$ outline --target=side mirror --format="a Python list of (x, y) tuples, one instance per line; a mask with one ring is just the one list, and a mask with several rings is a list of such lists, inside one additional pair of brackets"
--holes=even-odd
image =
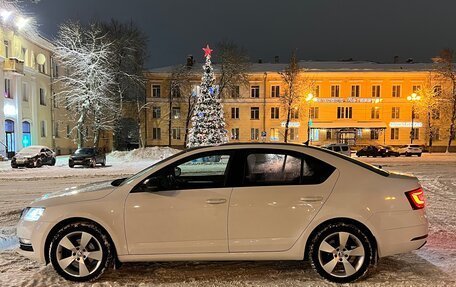
[(174, 170), (174, 176), (177, 177), (181, 175), (181, 168), (177, 167), (175, 167)]
[(143, 191), (150, 192), (152, 192), (157, 191), (160, 186), (160, 181), (158, 177), (153, 177), (146, 179), (141, 185)]

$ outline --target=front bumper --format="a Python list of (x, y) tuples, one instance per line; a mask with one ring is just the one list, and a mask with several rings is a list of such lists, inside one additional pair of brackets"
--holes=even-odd
[(378, 246), (379, 257), (383, 257), (401, 253), (406, 253), (421, 248), (426, 243), (428, 232), (428, 222), (424, 209), (419, 210), (388, 212), (382, 212), (374, 214), (370, 219), (374, 226), (380, 227), (378, 228), (376, 237)]
[[(45, 243), (47, 235), (54, 224), (49, 222), (37, 221), (35, 222), (25, 221), (21, 219), (18, 224), (16, 233), (18, 238), (20, 242), (20, 246), (17, 250), (18, 253), (24, 256), (44, 264), (46, 263), (46, 256), (44, 250)], [(20, 240), (29, 242), (30, 240), (30, 244), (22, 244)]]

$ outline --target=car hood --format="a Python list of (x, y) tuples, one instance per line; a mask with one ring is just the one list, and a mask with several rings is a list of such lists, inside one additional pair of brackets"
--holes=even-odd
[(31, 158), (37, 156), (37, 154), (27, 153), (25, 153), (21, 154), (19, 153), (15, 155), (14, 158), (19, 159), (27, 158)]
[(99, 199), (106, 196), (112, 192), (116, 187), (112, 186), (111, 183), (113, 181), (102, 181), (104, 182), (99, 182), (80, 186), (76, 187), (77, 186), (66, 188), (62, 191), (51, 193), (46, 194), (32, 202), (32, 206), (38, 206), (43, 207), (82, 201), (93, 200)]

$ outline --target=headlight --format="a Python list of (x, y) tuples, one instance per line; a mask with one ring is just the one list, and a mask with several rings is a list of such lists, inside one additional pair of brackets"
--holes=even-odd
[(24, 211), (23, 216), (23, 220), (26, 221), (37, 221), (43, 215), (45, 208), (41, 207), (31, 207), (33, 208), (28, 208)]

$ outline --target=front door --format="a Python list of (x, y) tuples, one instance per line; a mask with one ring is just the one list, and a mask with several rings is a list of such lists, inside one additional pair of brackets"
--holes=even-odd
[(125, 206), (125, 223), (129, 254), (179, 254), (215, 252), (219, 253), (228, 252), (227, 229), (228, 206), (232, 188), (226, 186), (227, 175), (232, 156), (228, 153), (215, 152), (210, 154), (191, 156), (154, 173), (134, 188), (127, 198)]
[(229, 244), (229, 252), (253, 252), (282, 251), (290, 249), (319, 210), (331, 192), (338, 177), (338, 171), (333, 167), (317, 159), (288, 151), (269, 151), (253, 150), (246, 153), (244, 158), (243, 179), (240, 187), (234, 187), (231, 198), (228, 222)]
[(15, 131), (14, 122), (10, 120), (6, 120), (5, 123), (6, 142), (7, 152), (7, 156), (8, 158), (12, 158), (15, 154), (16, 150), (15, 135)]

